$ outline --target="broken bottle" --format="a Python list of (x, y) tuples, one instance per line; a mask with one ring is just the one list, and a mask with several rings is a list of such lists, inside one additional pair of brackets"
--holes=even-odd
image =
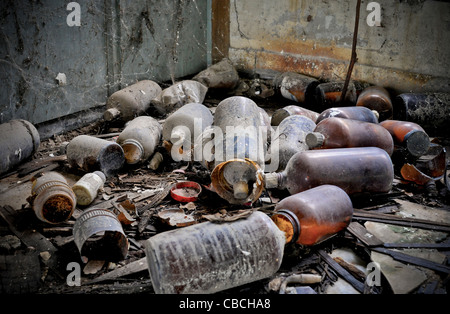
[(383, 150), (377, 147), (359, 147), (355, 148), (339, 148), (333, 149), (311, 150), (296, 153), (289, 161), (284, 171), (277, 173), (265, 173), (265, 184), (266, 188), (271, 189), (275, 188), (282, 189), (287, 189), (290, 194), (298, 193), (317, 186), (326, 184), (335, 185), (341, 188), (349, 195), (359, 193), (385, 193), (390, 191), (392, 187), (394, 176), (393, 164), (389, 155)]
[(386, 129), (378, 124), (355, 120), (334, 117), (330, 117), (318, 123), (314, 131), (307, 134), (306, 137), (306, 143), (310, 149), (348, 148), (353, 147), (378, 147), (386, 151), (391, 156), (394, 149), (394, 145), (392, 137)]
[(148, 160), (153, 154), (160, 141), (162, 128), (159, 122), (151, 116), (140, 116), (129, 122), (117, 138), (117, 142), (122, 148), (124, 152), (124, 156), (127, 164), (136, 164)]
[(332, 237), (347, 227), (351, 220), (353, 213), (353, 206), (350, 198), (345, 191), (336, 186), (330, 185), (323, 185), (298, 193), (294, 194), (283, 199), (276, 205), (274, 215), (272, 215), (272, 219), (281, 231), (285, 233), (287, 243), (291, 242), (307, 246), (311, 246), (322, 242)]
[(284, 253), (285, 237), (268, 215), (257, 211), (246, 218), (224, 223), (205, 222), (158, 234), (147, 240), (145, 244), (145, 249), (149, 272), (154, 289), (157, 294), (213, 293), (263, 279), (272, 276), (280, 267)]

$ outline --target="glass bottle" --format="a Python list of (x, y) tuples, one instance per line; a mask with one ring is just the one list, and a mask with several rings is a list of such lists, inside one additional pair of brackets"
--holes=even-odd
[(345, 191), (338, 187), (333, 185), (323, 185), (298, 193), (294, 194), (283, 199), (276, 205), (275, 212), (271, 217), (280, 230), (285, 233), (287, 243), (291, 242), (307, 246), (311, 246), (329, 239), (348, 226), (351, 220), (353, 213), (353, 207), (351, 199)]
[(284, 107), (277, 110), (272, 114), (271, 121), (271, 125), (273, 126), (277, 126), (286, 118), (293, 115), (300, 115), (305, 116), (310, 119), (315, 123), (319, 115), (320, 114), (316, 112), (305, 108), (293, 105), (289, 105), (289, 106)]
[(355, 148), (340, 148), (332, 149), (310, 150), (297, 153), (290, 159), (284, 171), (277, 173), (265, 173), (265, 187), (268, 189), (276, 188), (281, 189), (287, 189), (290, 194), (298, 193), (317, 186), (326, 184), (335, 185), (341, 188), (349, 195), (353, 194), (366, 192), (371, 193), (385, 193), (391, 190), (394, 177), (394, 171), (392, 162), (390, 156), (383, 150), (377, 147), (359, 147)]
[(406, 149), (406, 152), (412, 156), (417, 157), (421, 156), (427, 152), (430, 146), (430, 139), (424, 129), (419, 125), (413, 122), (404, 121), (396, 120), (385, 120), (380, 123), (380, 125), (387, 129), (393, 138), (394, 144), (401, 148)]
[[(341, 104), (342, 92), (344, 86), (344, 82), (340, 81), (336, 82), (331, 82), (321, 83), (316, 87), (315, 92), (315, 100), (316, 106), (322, 110)], [(346, 96), (343, 105), (355, 106), (357, 97), (356, 85), (351, 81), (348, 86)]]
[(379, 121), (383, 121), (388, 119), (392, 119), (393, 115), (393, 105), (388, 91), (384, 88), (380, 86), (369, 86), (364, 89), (359, 96), (357, 101), (356, 106), (360, 106), (368, 108), (375, 111), (379, 114)]
[[(232, 204), (244, 204), (255, 201), (260, 195), (263, 189), (261, 177), (265, 161), (265, 156), (267, 145), (267, 137), (269, 125), (264, 121), (261, 111), (254, 101), (246, 97), (234, 96), (225, 99), (219, 103), (215, 111), (212, 129), (214, 136), (214, 162), (215, 166), (211, 174), (212, 186), (218, 194)], [(205, 154), (202, 158), (208, 158)]]
[(27, 200), (31, 205), (38, 219), (47, 223), (55, 224), (67, 221), (71, 217), (76, 206), (76, 196), (64, 176), (54, 171), (50, 171), (34, 176), (31, 180), (32, 183), (31, 194)]
[(316, 128), (316, 124), (310, 119), (305, 116), (298, 115), (294, 115), (288, 117), (281, 122), (277, 129), (275, 137), (272, 139), (269, 150), (270, 154), (270, 164), (266, 164), (265, 169), (266, 172), (283, 170), (292, 156), (298, 152), (308, 150), (309, 148), (305, 140), (306, 135), (311, 132)]
[(77, 204), (83, 206), (91, 204), (96, 197), (100, 188), (102, 188), (106, 180), (105, 176), (102, 172), (98, 171), (94, 171), (94, 172), (86, 174), (75, 183), (72, 187), (72, 189), (76, 196)]
[(378, 123), (378, 113), (365, 107), (359, 106), (351, 106), (347, 107), (335, 107), (329, 108), (321, 112), (316, 121), (317, 124), (323, 120), (330, 117), (336, 117), (349, 119), (363, 121), (373, 123)]
[(150, 106), (152, 99), (156, 97), (161, 93), (162, 89), (156, 82), (149, 80), (142, 80), (113, 93), (107, 100), (106, 105), (107, 110), (104, 113), (104, 119), (107, 121), (111, 121), (117, 119), (121, 120), (125, 122), (133, 119), (137, 116), (139, 116), (146, 112)]
[(314, 95), (314, 91), (319, 82), (318, 80), (312, 77), (304, 75), (299, 73), (291, 72), (286, 72), (280, 74), (275, 77), (273, 82), (276, 90), (285, 98), (296, 102), (303, 103), (311, 103), (313, 99)]
[(38, 149), (40, 144), (40, 136), (33, 124), (25, 120), (19, 119), (15, 119), (5, 123), (0, 124), (0, 134), (2, 135), (0, 138), (0, 175), (13, 169), (21, 163), (32, 156)]
[(396, 109), (394, 113), (394, 119), (402, 121), (408, 121), (413, 122), (419, 125), (431, 136), (448, 136), (450, 129), (450, 93), (405, 93), (397, 96), (394, 100), (394, 105)]
[(230, 222), (219, 223), (205, 222), (174, 230), (163, 232), (148, 239), (145, 244), (145, 249), (149, 272), (154, 289), (157, 294), (173, 294), (196, 293), (200, 294), (213, 293), (231, 288), (272, 276), (279, 268), (282, 261), (286, 239), (284, 235), (266, 214), (256, 211), (246, 218)]
[(148, 160), (155, 150), (160, 141), (162, 128), (159, 122), (151, 116), (141, 116), (135, 118), (127, 123), (126, 127), (124, 129), (119, 135), (116, 142), (122, 147), (126, 163), (131, 164), (136, 164)]
[(175, 146), (191, 148), (196, 137), (200, 134), (208, 127), (212, 125), (213, 121), (213, 116), (209, 108), (200, 103), (189, 103), (178, 109), (167, 117), (164, 123), (162, 131), (162, 139), (177, 145)]
[(391, 156), (394, 149), (394, 145), (392, 137), (388, 131), (385, 128), (378, 124), (356, 120), (333, 117), (330, 117), (317, 124), (316, 128), (305, 136), (306, 143), (310, 149), (348, 148), (353, 147), (378, 147), (386, 151)]
[(122, 167), (125, 162), (124, 152), (121, 146), (115, 142), (110, 141), (92, 136), (86, 135), (79, 135), (74, 138), (67, 144), (66, 149), (67, 160), (72, 167), (78, 167), (87, 172), (92, 172), (98, 170), (103, 172), (107, 177), (114, 174)]

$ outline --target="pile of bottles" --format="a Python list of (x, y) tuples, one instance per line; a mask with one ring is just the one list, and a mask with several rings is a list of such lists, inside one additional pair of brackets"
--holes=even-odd
[[(207, 91), (214, 86), (239, 88), (239, 81), (228, 61), (217, 68), (163, 90), (156, 82), (144, 80), (116, 92), (109, 97), (103, 119), (122, 123), (123, 129), (114, 141), (87, 135), (78, 135), (67, 144), (65, 153), (70, 166), (87, 172), (72, 188), (59, 173), (48, 173), (34, 179), (29, 201), (40, 220), (53, 224), (63, 222), (70, 218), (76, 205), (89, 206), (107, 180), (125, 166), (147, 165), (155, 171), (164, 157), (172, 161), (199, 162), (210, 174), (212, 191), (231, 204), (250, 206), (257, 201), (265, 190), (277, 189), (287, 191), (288, 195), (276, 204), (273, 214), (269, 215), (256, 211), (246, 218), (221, 224), (204, 222), (155, 235), (146, 241), (145, 250), (153, 286), (157, 293), (212, 293), (271, 276), (279, 269), (287, 242), (311, 247), (336, 235), (349, 226), (353, 213), (352, 196), (362, 193), (390, 193), (396, 173), (413, 182), (424, 184), (442, 177), (442, 153), (419, 122), (424, 121), (419, 112), (433, 112), (430, 107), (450, 101), (447, 94), (401, 94), (393, 102), (390, 93), (383, 87), (351, 82), (346, 95), (342, 96), (343, 82), (320, 83), (317, 79), (293, 72), (282, 73), (273, 80), (273, 88), (286, 99), (296, 102), (275, 111), (271, 116), (251, 99), (244, 96), (227, 96), (213, 110), (203, 104)], [(125, 258), (127, 243), (123, 231), (111, 212), (85, 211), (84, 220), (77, 221), (75, 233), (80, 254), (98, 253), (83, 244), (101, 223), (92, 220), (97, 217), (110, 220), (105, 235), (116, 231), (116, 259)], [(11, 165), (2, 164), (1, 172), (6, 172), (33, 153), (39, 144), (38, 133), (24, 122), (15, 122), (23, 129), (21, 142), (23, 155), (11, 159)], [(440, 162), (434, 162), (431, 176), (423, 173), (427, 165), (416, 166), (423, 156), (438, 152)], [(433, 132), (448, 132), (448, 115), (434, 126)], [(160, 121), (146, 114), (152, 105), (166, 119)], [(221, 74), (220, 80), (210, 77), (215, 73)], [(12, 126), (0, 125), (7, 133)], [(2, 154), (16, 155), (2, 150)]]

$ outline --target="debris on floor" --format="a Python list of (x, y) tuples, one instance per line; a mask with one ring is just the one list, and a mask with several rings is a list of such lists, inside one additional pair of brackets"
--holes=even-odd
[[(1, 139), (2, 154), (13, 156), (10, 164), (2, 164), (0, 183), (0, 292), (5, 293), (147, 293), (233, 292), (263, 294), (447, 294), (449, 290), (450, 181), (448, 124), (441, 123), (431, 134), (413, 121), (396, 120), (396, 102), (372, 103), (370, 93), (386, 92), (372, 87), (362, 94), (366, 85), (355, 82), (344, 107), (340, 106), (340, 83), (323, 85), (317, 80), (290, 73), (271, 79), (240, 77), (229, 61), (225, 60), (192, 78), (162, 87), (151, 81), (141, 81), (112, 95), (108, 101), (104, 119), (87, 126), (43, 140), (25, 138), (23, 153), (2, 149), (11, 146)], [(359, 93), (365, 101), (356, 104)], [(402, 97), (403, 103), (416, 98)], [(378, 114), (372, 110), (385, 106)]]

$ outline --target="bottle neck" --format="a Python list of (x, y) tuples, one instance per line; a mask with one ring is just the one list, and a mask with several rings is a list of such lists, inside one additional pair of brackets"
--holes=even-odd
[(285, 235), (286, 243), (295, 243), (299, 239), (301, 230), (300, 222), (295, 214), (288, 210), (282, 209), (277, 211), (272, 217), (272, 219), (277, 226)]
[(264, 174), (264, 184), (266, 189), (273, 189), (277, 188), (280, 189), (284, 187), (285, 183), (285, 173), (284, 171), (282, 172), (273, 172)]

